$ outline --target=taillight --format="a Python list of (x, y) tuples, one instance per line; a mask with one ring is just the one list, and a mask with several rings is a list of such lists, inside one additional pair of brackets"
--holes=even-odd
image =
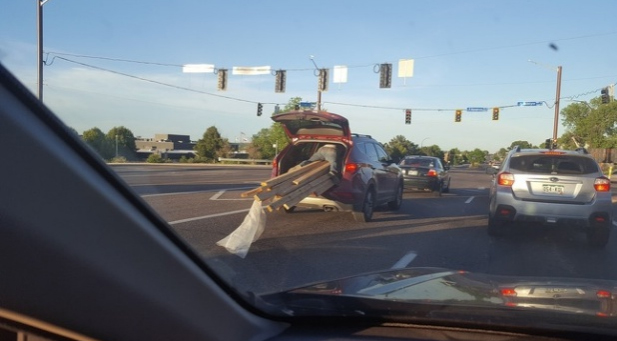
[(497, 177), (497, 182), (499, 185), (506, 186), (512, 186), (514, 182), (514, 175), (510, 173), (506, 172), (501, 172), (503, 173), (499, 173)]
[(611, 292), (606, 290), (598, 290), (596, 294), (598, 298), (611, 298)]
[(517, 296), (517, 294), (514, 288), (503, 288), (499, 291), (501, 291), (502, 296), (513, 297)]
[(346, 164), (345, 165), (345, 173), (349, 173), (352, 174), (356, 172), (359, 168), (359, 165), (355, 163), (348, 163)]
[(610, 191), (610, 185), (611, 187), (610, 181), (608, 178), (604, 177), (599, 177), (601, 178), (596, 178), (594, 182), (594, 187), (597, 192), (606, 192)]
[(436, 177), (438, 175), (436, 171), (437, 170), (431, 169), (427, 172), (426, 176), (432, 177)]

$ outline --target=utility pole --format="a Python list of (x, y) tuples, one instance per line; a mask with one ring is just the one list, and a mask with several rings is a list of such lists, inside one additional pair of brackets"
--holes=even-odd
[(557, 141), (558, 124), (559, 116), (559, 108), (560, 98), (561, 84), (562, 70), (562, 66), (558, 66), (557, 69), (557, 84), (556, 89), (555, 110), (554, 120), (553, 135), (553, 142)]
[[(560, 93), (561, 89), (562, 67), (561, 65), (556, 68), (557, 74), (556, 96), (555, 103), (555, 109), (553, 129), (553, 143), (555, 143), (557, 139), (558, 128), (559, 114)], [(532, 59), (527, 61), (551, 70), (555, 71), (555, 67), (553, 67), (533, 61)]]

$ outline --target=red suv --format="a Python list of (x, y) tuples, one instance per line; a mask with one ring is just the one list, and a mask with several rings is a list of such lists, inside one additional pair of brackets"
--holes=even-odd
[(300, 111), (292, 111), (272, 116), (273, 120), (282, 124), (291, 142), (274, 158), (272, 176), (277, 176), (308, 159), (321, 147), (327, 144), (336, 146), (337, 154), (336, 172), (340, 179), (339, 183), (320, 196), (311, 195), (303, 200), (296, 206), (322, 209), (326, 211), (351, 211), (356, 221), (367, 222), (371, 220), (374, 208), (387, 203), (390, 209), (398, 210), (402, 202), (403, 188), (403, 176), (400, 168), (390, 157), (379, 143), (368, 135), (352, 134), (349, 127), (349, 121), (344, 117), (330, 112)]

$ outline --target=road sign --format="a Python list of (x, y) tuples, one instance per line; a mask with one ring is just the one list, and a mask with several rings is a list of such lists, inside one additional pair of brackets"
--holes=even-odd
[(517, 102), (517, 105), (520, 106), (539, 106), (543, 105), (543, 102), (529, 102), (525, 101), (527, 102)]
[(316, 102), (300, 102), (299, 105), (302, 108), (314, 108), (316, 106)]
[(488, 111), (488, 108), (480, 107), (469, 107), (465, 110), (468, 112), (484, 112)]

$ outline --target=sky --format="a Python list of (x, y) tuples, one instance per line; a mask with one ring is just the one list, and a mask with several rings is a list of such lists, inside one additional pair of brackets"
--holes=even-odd
[[(446, 0), (424, 1), (215, 1), (187, 0), (119, 1), (47, 0), (43, 6), (43, 40), (45, 63), (43, 70), (43, 103), (78, 133), (96, 127), (105, 132), (116, 126), (127, 126), (135, 136), (149, 138), (161, 133), (190, 135), (192, 140), (198, 140), (210, 125), (234, 143), (271, 126), (275, 105), (283, 106), (296, 96), (307, 102), (317, 102), (316, 67), (331, 69), (328, 90), (322, 93), (322, 108), (346, 117), (353, 132), (369, 134), (385, 144), (399, 134), (419, 145), (438, 145), (442, 150), (479, 148), (493, 153), (519, 139), (536, 145), (553, 136), (558, 65), (563, 67), (559, 107), (601, 96), (599, 91), (617, 80), (616, 0), (571, 1), (466, 1)], [(6, 1), (0, 12), (0, 62), (32, 91), (37, 92), (37, 0)], [(284, 94), (274, 92), (274, 75), (232, 75), (232, 67), (270, 66), (271, 70), (287, 70), (287, 82)], [(217, 75), (210, 73), (183, 73), (183, 64), (212, 64), (217, 69), (230, 69), (227, 91), (217, 91)], [(393, 64), (392, 87), (379, 88), (379, 64)], [(413, 77), (398, 78), (399, 60), (414, 60)], [(332, 83), (333, 66), (348, 66), (346, 83)], [(412, 124), (405, 124), (405, 109), (412, 109)], [(492, 120), (493, 107), (500, 107), (499, 121)], [(453, 121), (457, 109), (462, 109), (462, 122)], [(543, 102), (537, 106), (519, 106), (518, 102)], [(263, 103), (264, 116), (257, 116), (257, 103)], [(567, 128), (558, 123), (558, 136)]]

